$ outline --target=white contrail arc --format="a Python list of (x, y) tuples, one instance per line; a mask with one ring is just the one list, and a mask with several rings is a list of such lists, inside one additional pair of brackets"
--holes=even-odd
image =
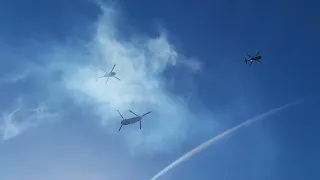
[(213, 143), (217, 142), (224, 137), (245, 126), (251, 124), (251, 123), (262, 119), (266, 117), (271, 115), (288, 108), (292, 106), (297, 105), (303, 102), (303, 100), (299, 100), (282, 106), (271, 110), (267, 112), (247, 120), (244, 122), (219, 134), (201, 144), (192, 150), (188, 152), (163, 169), (153, 177), (152, 176), (151, 180), (155, 180), (166, 173), (167, 172), (188, 159), (193, 156), (195, 155)]

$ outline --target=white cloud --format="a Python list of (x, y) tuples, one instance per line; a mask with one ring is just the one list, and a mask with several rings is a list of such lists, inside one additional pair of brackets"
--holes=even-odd
[(50, 121), (48, 120), (53, 120), (59, 116), (55, 113), (51, 113), (47, 111), (45, 106), (43, 105), (37, 107), (33, 109), (23, 108), (22, 101), (21, 97), (20, 99), (19, 97), (17, 107), (12, 111), (10, 113), (6, 112), (2, 112), (4, 113), (0, 119), (0, 142), (2, 143), (19, 135), (24, 132), (30, 128), (38, 126), (40, 123)]
[(12, 74), (14, 73), (8, 75), (1, 79), (2, 82), (9, 83), (15, 83), (19, 82), (19, 81), (24, 79), (28, 77), (29, 76), (29, 72), (27, 71), (25, 71), (21, 73)]
[[(128, 144), (132, 151), (147, 152), (169, 152), (186, 140), (189, 135), (194, 136), (191, 131), (213, 130), (215, 126), (208, 126), (208, 122), (200, 121), (205, 118), (200, 114), (194, 114), (189, 109), (189, 103), (166, 90), (166, 80), (162, 75), (168, 67), (182, 66), (192, 71), (187, 71), (183, 74), (199, 71), (202, 64), (194, 58), (187, 58), (178, 52), (174, 46), (169, 42), (165, 33), (160, 33), (159, 37), (147, 37), (142, 35), (132, 34), (130, 38), (123, 38), (121, 30), (116, 25), (121, 14), (111, 6), (102, 6), (103, 13), (95, 24), (96, 30), (91, 41), (81, 47), (67, 46), (60, 43), (53, 43), (51, 52), (36, 55), (47, 64), (42, 68), (36, 68), (39, 82), (46, 83), (56, 76), (55, 83), (46, 84), (52, 93), (61, 98), (71, 96), (79, 106), (86, 104), (95, 108), (94, 113), (99, 117), (98, 121), (106, 130), (109, 135), (121, 136)], [(125, 126), (119, 134), (118, 130), (121, 119), (116, 110), (120, 111), (127, 118), (133, 115), (128, 112), (129, 108), (140, 115), (152, 109), (153, 112), (142, 120), (143, 130), (139, 130), (139, 125)], [(96, 77), (104, 73), (98, 69), (100, 67), (108, 71), (116, 64), (115, 71), (121, 81), (111, 78), (107, 85), (103, 79), (96, 82)]]

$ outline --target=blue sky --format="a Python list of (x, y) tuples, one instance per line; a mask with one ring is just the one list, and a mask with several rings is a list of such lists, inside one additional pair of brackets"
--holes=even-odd
[[(148, 179), (183, 154), (215, 135), (254, 116), (298, 99), (307, 98), (305, 102), (239, 131), (207, 149), (163, 176), (163, 180), (179, 179), (184, 180), (204, 179), (241, 180), (258, 179), (267, 180), (319, 179), (318, 168), (320, 164), (318, 121), (320, 78), (319, 63), (317, 54), (320, 28), (319, 22), (318, 1), (214, 1), (158, 1), (118, 1), (102, 3), (84, 0), (50, 0), (11, 1), (5, 0), (0, 2), (0, 63), (1, 109), (0, 130), (1, 137), (0, 154), (0, 180), (135, 180)], [(129, 109), (141, 114), (150, 111), (154, 111), (143, 120), (141, 131), (138, 124), (123, 127), (118, 133), (121, 118), (115, 110), (120, 110), (125, 117), (130, 117)], [(110, 69), (117, 63), (115, 70), (122, 81), (111, 79), (106, 85), (102, 79), (96, 82), (95, 78), (103, 73), (99, 68)], [(261, 51), (263, 64), (254, 64), (249, 68), (244, 62), (244, 53), (254, 54), (257, 50)]]

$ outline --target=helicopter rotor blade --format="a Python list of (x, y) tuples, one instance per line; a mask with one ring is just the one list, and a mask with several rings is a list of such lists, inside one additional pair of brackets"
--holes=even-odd
[(101, 70), (105, 72), (106, 74), (107, 72), (101, 68), (98, 68)]
[(257, 57), (260, 52), (260, 50), (259, 50), (256, 55)]
[(124, 118), (119, 111), (118, 109), (117, 111), (124, 121)]
[(141, 116), (142, 117), (152, 112), (150, 111), (146, 113)]
[(115, 68), (116, 64), (115, 64), (110, 72), (113, 72), (114, 68)]
[(120, 81), (122, 80), (115, 76), (111, 76), (119, 80)]
[(121, 123), (121, 125), (118, 131), (120, 131), (123, 125)]
[(129, 111), (138, 117), (140, 117), (140, 116), (133, 112), (134, 111), (129, 110)]
[(247, 53), (245, 54), (249, 57), (253, 57)]
[(109, 77), (107, 77), (106, 83), (106, 85), (109, 79)]

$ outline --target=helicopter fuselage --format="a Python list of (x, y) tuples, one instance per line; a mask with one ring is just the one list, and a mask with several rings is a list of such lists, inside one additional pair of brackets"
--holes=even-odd
[(256, 56), (249, 59), (252, 60), (257, 60), (257, 61), (263, 58), (260, 56)]
[(107, 77), (111, 77), (116, 75), (116, 73), (114, 72), (109, 72), (111, 73), (107, 73), (103, 76)]
[(125, 119), (121, 121), (122, 126), (123, 125), (127, 125), (135, 123), (141, 120), (143, 118), (141, 117), (132, 117), (134, 118)]

